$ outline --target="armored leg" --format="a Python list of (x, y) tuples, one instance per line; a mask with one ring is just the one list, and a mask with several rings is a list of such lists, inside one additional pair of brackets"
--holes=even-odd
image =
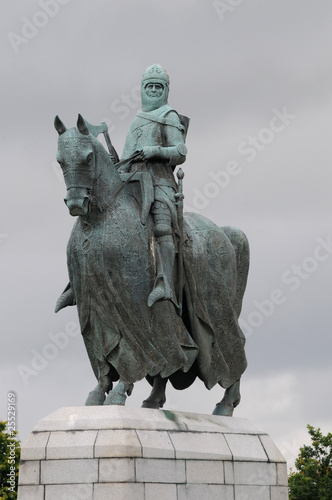
[(148, 300), (148, 306), (152, 306), (156, 302), (160, 300), (173, 299), (173, 294), (172, 290), (173, 286), (173, 271), (175, 259), (175, 247), (173, 239), (173, 235), (170, 211), (166, 204), (156, 201), (154, 204), (152, 211), (154, 215), (155, 227), (155, 233), (157, 245), (157, 277), (154, 288), (150, 294)]

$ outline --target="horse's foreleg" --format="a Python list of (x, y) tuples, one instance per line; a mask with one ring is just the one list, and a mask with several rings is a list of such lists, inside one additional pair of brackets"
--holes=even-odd
[(153, 378), (153, 385), (152, 390), (148, 398), (143, 402), (142, 407), (147, 408), (157, 409), (162, 408), (166, 400), (165, 390), (168, 378), (163, 378), (158, 375)]
[(97, 386), (90, 392), (87, 399), (85, 403), (86, 406), (92, 406), (103, 405), (105, 400), (106, 395), (112, 388), (113, 384), (111, 378), (109, 374), (100, 377)]
[(124, 406), (127, 398), (127, 395), (130, 396), (132, 392), (134, 386), (132, 383), (128, 383), (124, 382), (120, 377), (120, 379), (118, 383), (114, 389), (109, 392), (104, 402), (104, 405), (120, 405)]
[(239, 403), (241, 398), (240, 391), (240, 380), (235, 381), (230, 387), (226, 389), (223, 399), (217, 404), (213, 412), (213, 415), (228, 416), (232, 416), (234, 409)]

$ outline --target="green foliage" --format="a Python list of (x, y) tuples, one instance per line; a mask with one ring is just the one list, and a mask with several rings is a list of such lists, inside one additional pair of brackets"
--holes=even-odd
[[(18, 475), (20, 455), (20, 443), (17, 438), (17, 431), (12, 432), (7, 430), (7, 422), (0, 421), (0, 500), (17, 500), (17, 491)], [(15, 477), (15, 485), (9, 481)]]
[(315, 428), (307, 424), (308, 431), (312, 441), (311, 446), (301, 446), (299, 455), (295, 462), (296, 471), (291, 471), (289, 478), (289, 496), (290, 500), (332, 500), (332, 435), (330, 432), (324, 437), (320, 431), (320, 428)]

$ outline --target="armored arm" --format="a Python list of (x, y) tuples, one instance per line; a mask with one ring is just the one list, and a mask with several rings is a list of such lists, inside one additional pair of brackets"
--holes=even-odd
[(158, 146), (146, 146), (142, 148), (143, 155), (145, 160), (153, 159), (166, 160), (170, 166), (174, 167), (181, 164), (185, 162), (186, 158), (187, 150), (186, 146), (183, 144), (177, 144), (179, 145), (166, 147)]
[(181, 123), (178, 115), (175, 111), (171, 111), (167, 115), (163, 125), (164, 145), (150, 146), (144, 146), (142, 149), (142, 153), (143, 159), (149, 160), (150, 159), (166, 160), (170, 166), (173, 167), (184, 163), (186, 159), (187, 149), (185, 145), (185, 129)]

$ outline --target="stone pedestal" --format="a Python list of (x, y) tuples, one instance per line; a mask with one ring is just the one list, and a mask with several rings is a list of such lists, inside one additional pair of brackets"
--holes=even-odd
[(18, 496), (19, 500), (224, 500), (288, 500), (286, 461), (270, 437), (246, 419), (114, 406), (62, 408), (39, 422), (22, 448)]

